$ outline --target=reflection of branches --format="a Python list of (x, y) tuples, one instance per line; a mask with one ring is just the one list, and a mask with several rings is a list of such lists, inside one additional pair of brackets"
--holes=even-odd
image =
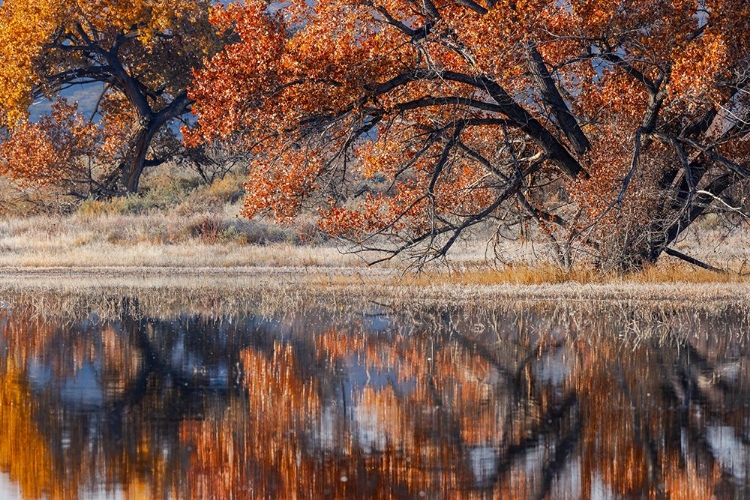
[[(510, 369), (504, 366), (498, 361), (489, 348), (481, 344), (472, 341), (456, 330), (451, 330), (451, 337), (456, 339), (463, 348), (479, 356), (486, 361), (497, 370), (500, 375), (504, 376), (509, 384), (521, 391), (523, 386), (522, 379), (529, 365), (540, 356), (544, 352), (558, 349), (564, 346), (565, 342), (564, 340), (549, 342), (541, 342), (529, 349), (529, 353), (520, 361), (515, 369)], [(532, 381), (526, 381), (526, 385), (531, 385)]]
[(671, 378), (671, 383), (663, 386), (662, 393), (666, 404), (677, 409), (678, 413), (678, 427), (674, 429), (675, 435), (673, 439), (684, 440), (685, 445), (680, 448), (680, 454), (682, 461), (694, 463), (696, 468), (704, 468), (711, 471), (716, 466), (717, 462), (714, 452), (709, 445), (704, 426), (698, 421), (691, 417), (691, 413), (695, 411), (696, 407), (700, 407), (702, 412), (708, 415), (712, 413), (711, 409), (707, 407), (707, 400), (700, 396), (696, 371), (691, 369), (691, 365), (695, 362), (700, 366), (699, 372), (705, 370), (709, 366), (704, 357), (699, 354), (692, 345), (687, 344), (679, 355), (679, 367)]
[[(496, 470), (497, 480), (508, 474), (514, 461), (521, 459), (530, 451), (546, 436), (558, 436), (554, 447), (555, 453), (549, 462), (544, 466), (541, 484), (534, 498), (544, 499), (549, 493), (553, 480), (565, 466), (569, 457), (579, 442), (583, 432), (584, 424), (576, 392), (570, 392), (560, 403), (538, 417), (532, 427), (525, 432), (519, 442), (511, 444), (503, 442), (504, 449), (500, 453), (501, 457)], [(564, 341), (550, 342), (542, 342), (528, 350), (529, 354), (521, 360), (515, 370), (509, 369), (501, 364), (486, 345), (471, 341), (453, 328), (450, 335), (466, 350), (485, 360), (505, 378), (509, 386), (514, 388), (514, 405), (525, 399), (530, 403), (535, 399), (530, 390), (524, 390), (524, 387), (531, 387), (534, 381), (528, 380), (523, 384), (524, 374), (528, 374), (528, 368), (533, 361), (538, 359), (542, 352), (556, 350), (564, 346)], [(572, 422), (570, 431), (564, 435), (561, 430), (566, 417)], [(506, 428), (503, 433), (503, 439), (513, 434)], [(513, 420), (509, 420), (506, 425), (514, 425)], [(544, 406), (539, 402), (538, 407)]]
[[(574, 343), (570, 333), (562, 336), (537, 333), (573, 329), (568, 309), (553, 304), (547, 309), (523, 304), (524, 315), (514, 317), (517, 309), (482, 307), (463, 319), (454, 308), (419, 309), (425, 317), (392, 311), (388, 319), (394, 331), (404, 332), (422, 318), (420, 328), (407, 334), (373, 333), (356, 320), (305, 313), (288, 336), (246, 321), (241, 328), (251, 335), (223, 344), (228, 326), (218, 321), (199, 324), (203, 332), (211, 328), (213, 335), (195, 334), (194, 316), (163, 320), (141, 317), (137, 302), (129, 302), (115, 331), (127, 341), (118, 344), (117, 354), (144, 358), (118, 399), (72, 423), (50, 409), (61, 401), (53, 398), (41, 402), (37, 418), (66, 473), (77, 455), (90, 459), (83, 448), (95, 439), (85, 433), (100, 432), (95, 449), (105, 449), (105, 466), (118, 473), (122, 464), (138, 471), (168, 467), (170, 491), (208, 498), (248, 498), (246, 487), (252, 486), (256, 497), (364, 497), (413, 496), (425, 490), (429, 498), (454, 495), (542, 498), (558, 493), (566, 479), (579, 473), (584, 492), (597, 476), (619, 497), (657, 496), (670, 480), (692, 481), (704, 488), (715, 488), (722, 459), (706, 430), (706, 422), (732, 426), (742, 446), (746, 409), (730, 416), (716, 416), (734, 403), (743, 407), (746, 387), (712, 379), (723, 367), (698, 347), (668, 342), (635, 346), (632, 356), (622, 357), (618, 340), (605, 334)], [(246, 378), (241, 391), (220, 391), (212, 406), (202, 377), (182, 373), (174, 355), (179, 348), (205, 358), (238, 351)], [(563, 385), (541, 375), (545, 359), (562, 358), (562, 354), (577, 356)], [(601, 314), (601, 308), (579, 324), (609, 331), (613, 314)], [(57, 438), (65, 425), (76, 430), (72, 452), (63, 450)], [(518, 341), (502, 342), (502, 325), (511, 325)], [(735, 356), (747, 348), (733, 338), (724, 345)], [(475, 335), (463, 326), (479, 321), (492, 326)], [(632, 321), (634, 313), (623, 308), (618, 315)], [(60, 344), (47, 341), (44, 348), (52, 351)], [(646, 314), (651, 322), (669, 317)], [(187, 445), (198, 451), (186, 459)]]
[(555, 435), (554, 430), (559, 429), (560, 423), (568, 415), (575, 423), (569, 435), (562, 439), (558, 445), (558, 451), (551, 465), (554, 465), (554, 470), (548, 472), (554, 476), (562, 467), (563, 463), (579, 440), (583, 428), (577, 395), (571, 391), (561, 403), (540, 417), (518, 442), (507, 446), (501, 453), (501, 459), (498, 464), (497, 470), (498, 478), (509, 473), (514, 460), (522, 457), (536, 445), (543, 437)]
[(583, 431), (584, 423), (579, 406), (575, 404), (570, 411), (573, 422), (572, 428), (569, 433), (555, 444), (555, 453), (551, 461), (543, 468), (542, 485), (536, 497), (541, 500), (549, 494), (553, 479), (562, 471), (567, 462), (569, 457), (580, 441)]

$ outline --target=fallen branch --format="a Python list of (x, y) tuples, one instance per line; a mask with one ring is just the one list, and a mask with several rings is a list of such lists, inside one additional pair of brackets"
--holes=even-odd
[(665, 254), (675, 257), (702, 268), (708, 270), (719, 273), (725, 273), (726, 270), (715, 267), (680, 252), (676, 250), (669, 248), (665, 248)]

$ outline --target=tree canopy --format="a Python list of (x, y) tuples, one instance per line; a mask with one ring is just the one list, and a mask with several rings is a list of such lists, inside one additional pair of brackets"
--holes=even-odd
[[(5, 0), (0, 7), (0, 114), (7, 136), (0, 149), (0, 171), (25, 182), (63, 184), (73, 193), (83, 196), (137, 191), (143, 167), (161, 162), (181, 147), (179, 138), (169, 123), (188, 112), (191, 102), (186, 91), (194, 70), (221, 48), (221, 38), (208, 20), (212, 0), (50, 1)], [(95, 85), (100, 94), (93, 110), (83, 110), (62, 98), (61, 93), (75, 85)], [(29, 107), (39, 98), (53, 101), (52, 111), (37, 121), (29, 121)]]
[(221, 29), (235, 29), (240, 38), (199, 70), (191, 92), (199, 125), (187, 135), (191, 143), (232, 139), (253, 153), (244, 214), (273, 213), (281, 221), (296, 216), (309, 198), (316, 200), (320, 226), (330, 233), (391, 255), (414, 251), (421, 260), (443, 256), (471, 227), (494, 220), (499, 227), (533, 225), (548, 239), (561, 263), (570, 264), (574, 248), (584, 249), (603, 267), (626, 269), (656, 260), (672, 242), (711, 205), (733, 204), (726, 196), (748, 180), (748, 155), (750, 3), (733, 0), (672, 0), (657, 2), (594, 0), (547, 1), (437, 0), (292, 1), (270, 8), (266, 2), (252, 0), (223, 8), (213, 19)]

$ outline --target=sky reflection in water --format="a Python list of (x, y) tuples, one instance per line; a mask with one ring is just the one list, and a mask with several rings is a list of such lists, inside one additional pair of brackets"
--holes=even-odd
[(318, 306), (271, 319), (247, 315), (213, 317), (187, 312), (173, 318), (124, 313), (117, 320), (99, 321), (95, 314), (76, 320), (57, 321), (26, 313), (22, 307), (0, 311), (0, 497), (5, 498), (423, 498), (740, 498), (750, 495), (750, 365), (748, 361), (748, 313), (739, 306), (716, 304), (701, 310), (663, 306), (647, 314), (625, 305), (538, 304), (523, 306), (508, 303), (484, 307), (418, 307), (394, 311), (375, 306), (366, 311), (345, 308), (333, 314)]

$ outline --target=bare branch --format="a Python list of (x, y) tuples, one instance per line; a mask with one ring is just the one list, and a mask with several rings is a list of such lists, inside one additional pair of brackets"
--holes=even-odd
[(591, 148), (591, 144), (579, 125), (577, 120), (570, 110), (560, 94), (554, 81), (548, 70), (540, 53), (532, 42), (527, 42), (526, 47), (527, 58), (531, 75), (542, 94), (544, 101), (550, 108), (564, 134), (568, 139), (576, 153), (583, 154)]
[(432, 199), (435, 197), (434, 190), (435, 185), (446, 163), (455, 143), (458, 140), (463, 129), (463, 126), (459, 124), (454, 129), (454, 131), (450, 139), (446, 144), (440, 158), (436, 164), (434, 172), (427, 189), (428, 196)]
[(680, 259), (704, 269), (719, 273), (726, 273), (726, 270), (718, 268), (687, 255), (671, 248), (666, 247), (664, 251), (666, 254)]

